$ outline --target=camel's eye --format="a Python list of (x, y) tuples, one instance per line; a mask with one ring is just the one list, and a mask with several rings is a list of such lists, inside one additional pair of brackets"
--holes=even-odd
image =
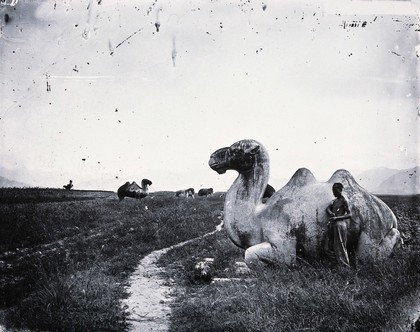
[(235, 157), (240, 155), (241, 154), (241, 150), (237, 149), (231, 149), (230, 151), (232, 156), (236, 156)]
[(250, 154), (253, 155), (257, 154), (259, 152), (260, 148), (260, 146), (256, 146), (250, 150)]
[(245, 160), (250, 161), (254, 160), (254, 155), (249, 153), (247, 153), (245, 157)]

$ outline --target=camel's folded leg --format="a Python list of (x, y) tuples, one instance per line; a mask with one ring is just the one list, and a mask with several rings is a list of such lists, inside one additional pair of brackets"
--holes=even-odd
[(261, 243), (248, 248), (245, 252), (245, 262), (249, 265), (257, 264), (261, 263), (274, 264), (285, 264), (290, 266), (296, 262), (296, 239), (285, 239), (278, 243), (275, 246), (270, 243), (266, 242)]
[(386, 235), (380, 244), (379, 253), (381, 258), (385, 258), (389, 256), (394, 250), (400, 248), (402, 244), (402, 240), (400, 234), (400, 233), (397, 228), (392, 228)]
[(400, 233), (397, 228), (391, 228), (388, 232), (379, 243), (374, 241), (363, 231), (360, 236), (358, 245), (357, 254), (358, 258), (363, 260), (376, 259), (383, 259), (388, 257), (394, 250), (401, 246), (402, 242), (401, 238)]

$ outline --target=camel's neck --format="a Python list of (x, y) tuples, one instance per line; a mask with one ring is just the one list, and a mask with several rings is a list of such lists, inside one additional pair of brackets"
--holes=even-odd
[(224, 221), (228, 234), (235, 243), (240, 246), (246, 248), (261, 241), (260, 225), (256, 221), (255, 216), (257, 207), (262, 204), (262, 198), (268, 182), (269, 172), (269, 164), (268, 155), (261, 150), (258, 155), (255, 163), (251, 171), (247, 173), (240, 173), (227, 193), (225, 202)]
[(142, 190), (144, 193), (148, 193), (149, 192), (149, 188), (147, 184), (143, 184), (142, 189)]
[(267, 186), (269, 173), (268, 172), (268, 165), (264, 166), (256, 164), (250, 173), (240, 173), (229, 190), (229, 194), (234, 195), (236, 201), (247, 201), (251, 203), (255, 206), (261, 203), (264, 191), (266, 186)]

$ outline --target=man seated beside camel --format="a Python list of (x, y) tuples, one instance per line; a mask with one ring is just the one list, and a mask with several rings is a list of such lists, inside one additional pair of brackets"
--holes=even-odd
[(326, 210), (329, 217), (327, 243), (326, 249), (328, 254), (334, 253), (336, 259), (338, 264), (346, 266), (350, 266), (347, 248), (347, 224), (346, 219), (351, 219), (351, 214), (347, 200), (342, 194), (343, 185), (338, 182), (333, 184), (332, 190), (333, 194), (336, 198), (329, 205)]

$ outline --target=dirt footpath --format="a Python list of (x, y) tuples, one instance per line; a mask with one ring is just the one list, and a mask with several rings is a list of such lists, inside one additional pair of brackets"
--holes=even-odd
[(132, 326), (132, 331), (167, 331), (169, 324), (170, 307), (169, 306), (171, 288), (166, 280), (161, 277), (162, 269), (157, 267), (156, 263), (160, 257), (168, 251), (168, 249), (162, 249), (151, 253), (142, 260), (130, 279), (130, 286), (128, 290), (131, 295), (125, 302), (129, 307), (130, 319)]
[[(173, 246), (152, 252), (141, 260), (137, 268), (130, 278), (130, 286), (127, 291), (132, 295), (122, 303), (128, 306), (128, 311), (130, 315), (129, 319), (132, 324), (131, 331), (138, 332), (161, 331), (168, 331), (169, 329), (171, 310), (171, 303), (175, 294), (175, 286), (171, 281), (164, 278), (163, 275), (164, 268), (157, 267), (157, 261), (170, 250), (183, 246), (211, 235), (217, 232), (217, 230), (200, 237), (196, 238), (177, 244)], [(407, 310), (398, 327), (406, 332), (417, 332), (420, 325), (420, 302), (419, 300), (414, 303), (407, 303)], [(390, 332), (395, 330), (393, 327)]]
[(216, 233), (218, 231), (213, 231), (201, 237), (196, 238), (177, 244), (173, 246), (152, 252), (141, 260), (138, 267), (130, 278), (130, 287), (127, 289), (130, 294), (128, 299), (124, 300), (123, 304), (127, 305), (130, 315), (129, 319), (132, 324), (131, 331), (141, 332), (156, 331), (168, 331), (171, 311), (170, 304), (172, 299), (171, 295), (175, 292), (172, 284), (162, 276), (164, 269), (158, 267), (156, 263), (162, 255), (166, 254), (169, 250), (180, 247)]

